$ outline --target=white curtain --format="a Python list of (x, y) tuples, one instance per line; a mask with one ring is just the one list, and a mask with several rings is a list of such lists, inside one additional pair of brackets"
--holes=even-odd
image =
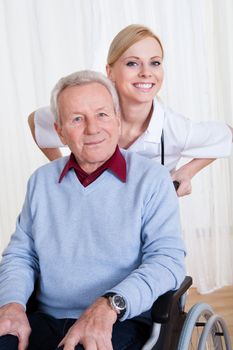
[[(37, 108), (48, 104), (50, 92), (55, 83), (60, 77), (76, 70), (89, 68), (104, 72), (108, 46), (115, 34), (125, 26), (132, 23), (140, 23), (151, 27), (160, 37), (164, 45), (166, 78), (161, 94), (162, 99), (173, 109), (195, 120), (220, 120), (232, 125), (233, 81), (233, 68), (232, 64), (233, 48), (231, 35), (233, 31), (233, 0), (62, 0), (0, 0), (0, 97), (1, 101), (0, 176), (0, 251), (5, 247), (14, 228), (16, 217), (20, 210), (24, 199), (27, 179), (35, 168), (45, 163), (45, 159), (32, 140), (27, 123), (27, 115)], [(187, 260), (187, 268), (199, 290), (204, 293), (224, 285), (233, 284), (233, 263), (232, 250), (233, 246), (232, 173), (232, 159), (219, 160), (196, 177), (193, 182), (193, 195), (180, 200), (183, 231), (188, 253)]]

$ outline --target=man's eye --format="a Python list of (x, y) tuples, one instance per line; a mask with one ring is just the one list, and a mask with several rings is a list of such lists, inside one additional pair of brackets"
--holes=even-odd
[(101, 113), (98, 113), (98, 116), (101, 118), (107, 117), (109, 116), (105, 113), (103, 112), (99, 112)]
[(73, 116), (72, 123), (76, 124), (74, 123), (80, 123), (82, 121), (82, 117), (80, 116), (75, 116), (74, 118)]
[(134, 67), (138, 65), (138, 63), (133, 61), (129, 61), (129, 63), (128, 61), (126, 65), (130, 67)]

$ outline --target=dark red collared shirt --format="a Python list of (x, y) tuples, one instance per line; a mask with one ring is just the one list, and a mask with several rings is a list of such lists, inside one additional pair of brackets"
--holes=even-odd
[(89, 174), (88, 174), (79, 166), (73, 153), (71, 153), (70, 157), (63, 170), (61, 174), (59, 179), (59, 183), (61, 182), (66, 175), (70, 169), (74, 169), (76, 175), (83, 186), (85, 187), (92, 183), (94, 181), (107, 169), (114, 173), (122, 182), (126, 182), (126, 162), (121, 152), (120, 151), (118, 146), (117, 146), (115, 151), (111, 158), (106, 161), (103, 165), (96, 169), (93, 173)]

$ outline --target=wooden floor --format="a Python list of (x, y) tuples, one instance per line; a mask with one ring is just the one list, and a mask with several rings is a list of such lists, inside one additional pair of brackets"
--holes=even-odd
[(186, 303), (186, 310), (189, 310), (192, 305), (198, 302), (204, 302), (212, 306), (215, 313), (223, 317), (227, 324), (231, 339), (232, 345), (233, 347), (233, 286), (229, 287), (225, 287), (214, 292), (209, 294), (201, 295), (197, 292), (195, 288), (190, 288)]

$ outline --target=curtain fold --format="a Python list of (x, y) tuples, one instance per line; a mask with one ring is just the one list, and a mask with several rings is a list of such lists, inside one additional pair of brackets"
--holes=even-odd
[[(125, 26), (132, 23), (140, 23), (151, 27), (161, 39), (165, 49), (165, 82), (160, 95), (163, 101), (176, 111), (194, 120), (218, 120), (233, 125), (233, 68), (231, 62), (233, 54), (233, 46), (231, 36), (233, 29), (233, 2), (229, 0), (144, 0), (40, 0), (0, 0), (0, 38), (1, 44), (0, 67), (1, 124), (0, 153), (1, 168), (0, 175), (0, 252), (5, 247), (14, 229), (16, 218), (21, 209), (25, 194), (27, 179), (36, 168), (44, 164), (46, 160), (32, 140), (27, 123), (27, 116), (34, 110), (49, 103), (50, 91), (60, 77), (79, 69), (94, 69), (104, 72), (108, 47), (113, 37)], [(231, 249), (233, 245), (233, 211), (232, 207), (233, 189), (233, 163), (231, 159), (218, 160), (193, 179), (193, 194), (180, 200), (183, 233), (187, 249), (187, 265), (188, 273), (193, 276), (195, 284), (203, 294), (225, 285), (233, 284), (233, 259)]]

